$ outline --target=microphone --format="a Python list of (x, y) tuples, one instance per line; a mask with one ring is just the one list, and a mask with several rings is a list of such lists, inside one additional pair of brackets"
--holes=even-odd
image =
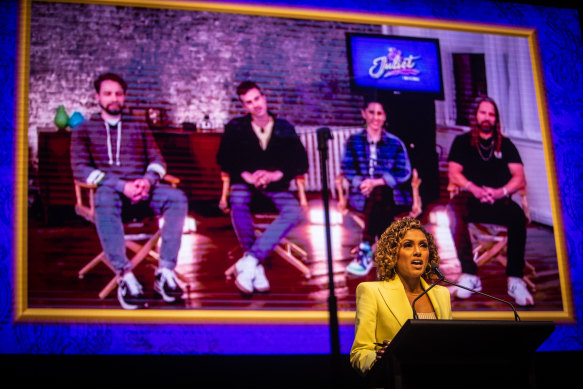
[(520, 321), (519, 316), (514, 306), (509, 302), (495, 297), (478, 291), (474, 290), (446, 280), (439, 270), (436, 264), (432, 263), (431, 266), (432, 272), (438, 276), (439, 280), (434, 284), (432, 286), (442, 281), (446, 283), (478, 294), (489, 298), (503, 303), (508, 305), (512, 308), (514, 315), (516, 321)]
[(412, 303), (413, 317), (414, 319), (418, 319), (418, 315), (415, 309), (415, 303), (430, 290), (440, 282), (444, 280), (444, 276), (439, 273), (439, 271), (435, 272), (435, 269), (438, 267), (433, 263), (432, 262), (431, 267), (432, 271), (437, 275), (438, 275), (439, 279), (429, 287), (422, 293), (414, 299)]
[(330, 128), (326, 127), (321, 127), (316, 130), (317, 134), (317, 138), (319, 150), (327, 147), (326, 145), (327, 141), (333, 139)]
[(432, 272), (436, 275), (441, 279), (444, 280), (445, 278), (441, 272), (440, 272), (438, 267), (435, 263), (431, 263), (431, 268)]

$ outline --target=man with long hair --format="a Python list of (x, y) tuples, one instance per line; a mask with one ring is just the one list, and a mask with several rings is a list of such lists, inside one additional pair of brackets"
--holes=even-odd
[[(508, 293), (520, 306), (533, 305), (534, 301), (523, 280), (524, 256), (526, 237), (526, 217), (521, 207), (511, 199), (512, 194), (525, 188), (526, 183), (522, 161), (517, 149), (510, 139), (502, 135), (499, 110), (494, 100), (486, 96), (479, 96), (475, 102), (475, 109), (471, 118), (471, 131), (458, 136), (454, 139), (448, 159), (448, 176), (450, 183), (461, 189), (460, 193), (450, 201), (449, 208), (451, 222), (450, 227), (455, 241), (456, 249), (463, 273), (457, 283), (478, 291), (482, 289), (481, 281), (477, 274), (477, 266), (473, 259), (472, 245), (468, 229), (468, 222), (480, 222), (506, 226), (508, 233), (507, 265), (506, 269)], [(473, 293), (458, 287), (453, 295), (462, 299), (469, 298)]]

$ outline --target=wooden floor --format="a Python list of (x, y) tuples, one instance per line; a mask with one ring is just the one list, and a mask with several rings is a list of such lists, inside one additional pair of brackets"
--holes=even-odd
[[(305, 223), (293, 230), (288, 237), (308, 252), (306, 264), (310, 269), (313, 277), (307, 278), (295, 268), (275, 254), (266, 260), (266, 273), (271, 285), (271, 292), (244, 297), (230, 280), (226, 279), (224, 272), (235, 261), (227, 254), (237, 243), (229, 218), (212, 209), (191, 207), (192, 216), (196, 219), (196, 232), (184, 233), (177, 268), (185, 293), (183, 301), (170, 306), (155, 298), (152, 291), (153, 275), (156, 265), (154, 261), (145, 262), (135, 272), (150, 300), (150, 309), (208, 309), (241, 310), (249, 309), (328, 310), (328, 265), (323, 207), (318, 194), (312, 195)], [(94, 227), (68, 210), (60, 210), (48, 225), (31, 212), (28, 228), (28, 251), (27, 268), (28, 306), (47, 308), (119, 308), (114, 291), (102, 301), (97, 294), (111, 278), (112, 272), (102, 263), (82, 279), (78, 279), (78, 271), (92, 258), (101, 251)], [(522, 309), (553, 311), (562, 309), (556, 254), (552, 228), (530, 224), (528, 228), (526, 258), (536, 269), (535, 306)], [(355, 310), (355, 289), (359, 282), (375, 279), (374, 269), (365, 277), (348, 276), (345, 270), (352, 258), (351, 250), (358, 244), (360, 236), (358, 225), (349, 218), (339, 219), (333, 201), (330, 205), (332, 223), (331, 240), (335, 288), (339, 310)], [(449, 232), (432, 217), (428, 217), (427, 228), (435, 235), (440, 251), (442, 271), (448, 279), (455, 282), (459, 276), (460, 268)], [(493, 262), (479, 268), (483, 284), (483, 292), (513, 302), (506, 292), (506, 279), (503, 266)], [(465, 300), (453, 300), (454, 310), (505, 310), (504, 304), (478, 296)], [(439, 205), (432, 210), (439, 211)]]

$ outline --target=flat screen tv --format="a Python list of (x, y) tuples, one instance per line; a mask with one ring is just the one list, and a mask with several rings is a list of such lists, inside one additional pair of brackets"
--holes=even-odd
[(443, 100), (443, 87), (439, 39), (385, 35), (350, 33), (346, 33), (347, 53), (352, 91), (359, 93), (382, 92), (395, 95), (422, 96), (439, 100)]

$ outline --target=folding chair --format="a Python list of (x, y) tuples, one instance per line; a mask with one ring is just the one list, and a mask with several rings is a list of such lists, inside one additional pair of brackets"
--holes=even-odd
[[(157, 218), (153, 218), (145, 217), (126, 219), (124, 225), (124, 238), (126, 248), (134, 254), (130, 259), (130, 268), (132, 270), (145, 260), (149, 258), (155, 261), (159, 261), (159, 254), (156, 250), (156, 246), (161, 234)], [(76, 200), (75, 211), (77, 214), (93, 224), (95, 224), (95, 206), (94, 199), (97, 186), (75, 181), (75, 188)], [(78, 276), (81, 280), (90, 271), (101, 262), (108, 266), (112, 272), (115, 272), (106, 257), (105, 252), (102, 251), (89, 262), (79, 271)], [(104, 299), (117, 287), (118, 279), (115, 274), (105, 287), (100, 291), (99, 295), (100, 299)], [(170, 175), (166, 175), (163, 179), (174, 187), (178, 186), (179, 179)]]
[[(473, 259), (477, 266), (482, 266), (494, 260), (500, 264), (505, 268), (507, 264), (507, 258), (506, 254), (508, 239), (506, 227), (500, 225), (485, 223), (469, 222), (468, 227), (473, 248)], [(536, 286), (532, 279), (536, 276), (536, 269), (527, 261), (525, 261), (525, 274), (523, 279), (528, 286), (532, 291), (536, 291)], [(518, 191), (521, 201), (521, 205), (528, 223), (531, 221), (531, 217), (525, 188)], [(449, 183), (447, 188), (451, 200), (454, 197), (460, 192), (460, 188), (453, 183)]]
[[(273, 251), (303, 274), (305, 278), (312, 278), (311, 270), (305, 264), (308, 258), (308, 253), (298, 245), (283, 237), (275, 247)], [(277, 214), (268, 212), (253, 213), (255, 235), (260, 236), (268, 225), (277, 217)], [(222, 184), (222, 191), (219, 203), (219, 208), (225, 213), (230, 212), (228, 200), (230, 193), (230, 176), (225, 172), (221, 173)], [(305, 177), (300, 176), (295, 178), (295, 182), (298, 192), (299, 203), (303, 207), (307, 207), (308, 204), (305, 192)], [(234, 278), (235, 273), (235, 263), (224, 272), (226, 279)], [(239, 244), (228, 252), (228, 257), (233, 260), (239, 257), (235, 254), (241, 250)]]

